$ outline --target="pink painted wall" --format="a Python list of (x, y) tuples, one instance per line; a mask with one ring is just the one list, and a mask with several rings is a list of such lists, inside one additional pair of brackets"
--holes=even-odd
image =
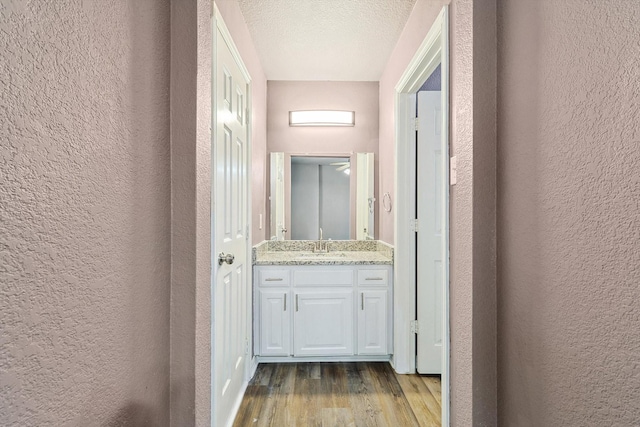
[[(395, 138), (394, 117), (395, 87), (443, 6), (449, 3), (450, 45), (450, 153), (458, 158), (458, 184), (450, 189), (450, 295), (451, 347), (451, 425), (456, 426), (481, 425), (496, 425), (497, 420), (496, 307), (496, 183), (495, 170), (496, 148), (496, 71), (495, 0), (466, 0), (438, 1), (418, 0), (384, 71), (380, 81), (380, 166), (380, 193), (390, 192), (394, 199)], [(388, 213), (379, 208), (381, 239), (394, 244), (394, 211)]]
[[(211, 240), (210, 218), (211, 184), (210, 164), (211, 160), (211, 100), (212, 26), (211, 13), (213, 6), (212, 1), (186, 2), (172, 2), (171, 28), (172, 48), (171, 62), (172, 184), (173, 215), (172, 222), (171, 374), (171, 423), (177, 425), (209, 425), (211, 421), (210, 396), (211, 324), (210, 274)], [(254, 213), (264, 209), (264, 172), (266, 145), (266, 80), (237, 3), (230, 0), (218, 0), (216, 4), (247, 67), (252, 79), (252, 91), (253, 195)], [(263, 240), (262, 231), (256, 230), (258, 222), (255, 214), (253, 240)]]
[(170, 409), (171, 425), (184, 425), (205, 424), (210, 417), (210, 351), (195, 344), (210, 336), (210, 223), (210, 169), (211, 65), (211, 2), (171, 2), (171, 160), (172, 214), (171, 241), (172, 246), (171, 287)]
[[(268, 116), (267, 128), (268, 152), (307, 153), (373, 152), (378, 153), (378, 82), (280, 81), (268, 81)], [(290, 127), (288, 113), (293, 110), (310, 110), (313, 109), (355, 110), (356, 125), (352, 127)]]
[[(313, 154), (317, 155), (364, 152), (373, 152), (375, 159), (375, 197), (379, 201), (377, 176), (379, 158), (378, 154), (379, 88), (378, 82), (281, 81), (268, 81), (267, 120), (267, 152), (283, 152), (291, 154)], [(355, 127), (289, 127), (289, 110), (331, 109), (355, 111)], [(355, 223), (355, 207), (352, 207), (353, 213), (352, 223)], [(380, 227), (376, 218), (375, 230)], [(270, 216), (266, 215), (267, 223)]]
[(640, 75), (638, 61), (640, 57), (640, 5), (637, 1), (587, 2), (580, 0), (550, 0), (542, 2), (499, 0), (499, 51), (498, 250), (499, 262), (499, 421), (503, 426), (628, 426), (640, 424), (640, 268)]
[(121, 425), (168, 426), (169, 412), (170, 166), (169, 151), (169, 2), (152, 0), (98, 2), (61, 0), (53, 2), (3, 1), (0, 10), (0, 92), (2, 96), (0, 142), (0, 426)]
[[(445, 0), (435, 1), (418, 0), (403, 30), (396, 46), (392, 52), (380, 80), (379, 111), (379, 132), (380, 140), (379, 149), (381, 160), (379, 166), (380, 195), (389, 192), (395, 198), (394, 180), (395, 168), (395, 123), (394, 119), (395, 87), (429, 30), (432, 24), (443, 6), (449, 2)], [(380, 239), (393, 245), (394, 241), (394, 211), (386, 212), (379, 203), (377, 214), (380, 219)]]

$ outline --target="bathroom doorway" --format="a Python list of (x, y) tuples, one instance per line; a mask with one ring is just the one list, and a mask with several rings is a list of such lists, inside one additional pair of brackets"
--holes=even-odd
[[(448, 9), (444, 7), (396, 86), (395, 108), (396, 154), (395, 224), (396, 246), (395, 277), (396, 289), (394, 333), (394, 368), (401, 373), (423, 372), (442, 375), (442, 426), (448, 426), (450, 409), (449, 380), (449, 187), (449, 108)], [(423, 110), (430, 110), (420, 119), (418, 113), (418, 92), (437, 68), (440, 72), (440, 91), (422, 97)]]

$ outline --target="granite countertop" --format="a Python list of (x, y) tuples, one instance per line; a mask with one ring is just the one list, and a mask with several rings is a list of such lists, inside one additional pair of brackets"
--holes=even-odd
[(322, 241), (329, 244), (329, 252), (318, 253), (313, 251), (316, 241), (303, 240), (293, 241), (264, 241), (253, 247), (252, 256), (253, 265), (375, 265), (393, 265), (393, 247), (381, 241)]

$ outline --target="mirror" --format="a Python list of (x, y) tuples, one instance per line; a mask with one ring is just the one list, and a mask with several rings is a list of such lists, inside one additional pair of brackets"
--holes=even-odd
[(300, 155), (275, 152), (271, 154), (270, 171), (270, 239), (283, 240), (315, 240), (320, 238), (320, 228), (323, 239), (342, 240), (357, 239), (361, 240), (374, 239), (374, 153), (366, 153), (326, 155), (304, 154)]

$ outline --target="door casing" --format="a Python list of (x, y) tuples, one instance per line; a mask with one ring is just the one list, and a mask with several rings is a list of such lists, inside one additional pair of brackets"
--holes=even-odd
[[(415, 218), (416, 206), (416, 195), (408, 189), (414, 188), (416, 181), (416, 156), (415, 141), (416, 93), (438, 64), (442, 64), (442, 136), (446, 142), (447, 151), (444, 156), (448, 160), (449, 154), (449, 42), (448, 6), (444, 6), (395, 88), (395, 130), (396, 138), (395, 199), (394, 233), (395, 237), (394, 274), (394, 355), (392, 361), (395, 370), (400, 373), (416, 373), (416, 346), (414, 334), (411, 330), (411, 322), (416, 319), (416, 272), (416, 235), (412, 223)], [(446, 284), (443, 294), (443, 356), (442, 379), (442, 427), (449, 427), (450, 413), (450, 356), (449, 281), (449, 219), (447, 202), (446, 210), (445, 241)], [(443, 178), (449, 189), (448, 163)]]

